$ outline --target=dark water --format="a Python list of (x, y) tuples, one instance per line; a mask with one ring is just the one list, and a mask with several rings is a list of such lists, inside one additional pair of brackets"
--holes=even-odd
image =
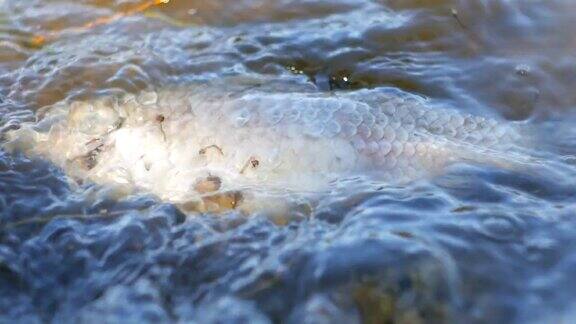
[[(0, 323), (79, 322), (95, 323), (190, 322), (208, 323), (251, 322), (489, 323), (571, 323), (576, 315), (576, 136), (570, 131), (576, 107), (576, 4), (570, 0), (525, 1), (515, 0), (325, 0), (259, 0), (169, 1), (145, 7), (145, 2), (124, 0), (0, 0), (0, 125), (3, 133), (33, 119), (36, 110), (66, 98), (84, 98), (105, 93), (135, 92), (142, 89), (232, 75), (259, 74), (316, 86), (319, 92), (390, 86), (444, 101), (467, 112), (537, 125), (553, 142), (539, 150), (554, 170), (530, 173), (462, 164), (435, 178), (418, 181), (405, 186), (361, 190), (353, 196), (327, 196), (309, 218), (291, 214), (281, 218), (232, 212), (218, 215), (185, 215), (176, 208), (141, 193), (118, 199), (106, 187), (71, 183), (63, 172), (48, 162), (0, 150)], [(126, 16), (108, 19), (121, 11)]]

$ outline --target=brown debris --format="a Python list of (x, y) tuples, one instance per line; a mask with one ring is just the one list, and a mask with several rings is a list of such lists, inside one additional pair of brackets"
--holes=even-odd
[(221, 177), (213, 176), (208, 176), (207, 178), (199, 180), (194, 186), (194, 188), (198, 193), (203, 194), (217, 191), (221, 188), (222, 182), (220, 178)]
[(240, 174), (242, 174), (250, 167), (254, 168), (253, 169), (257, 168), (260, 164), (259, 160), (253, 157), (250, 157), (248, 161), (245, 164), (240, 171)]
[(217, 145), (210, 145), (208, 146), (203, 148), (199, 150), (199, 154), (201, 155), (205, 155), (209, 149), (215, 149), (221, 154), (219, 155), (224, 155), (224, 153), (222, 149)]
[(165, 120), (165, 116), (161, 114), (160, 114), (156, 116), (155, 120), (159, 123), (160, 127), (160, 130), (163, 136), (163, 140), (166, 141), (167, 137), (166, 138), (166, 134), (163, 128), (163, 123)]
[(242, 201), (243, 197), (242, 193), (238, 191), (228, 191), (230, 192), (217, 193), (210, 195), (205, 196), (198, 200), (193, 200), (180, 204), (179, 207), (182, 211), (187, 212), (208, 212), (219, 213), (228, 211), (236, 209)]

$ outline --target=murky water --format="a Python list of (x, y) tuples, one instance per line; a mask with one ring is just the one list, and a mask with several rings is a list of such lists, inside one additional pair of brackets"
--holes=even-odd
[(420, 178), (405, 184), (356, 183), (353, 191), (336, 191), (314, 203), (282, 214), (262, 212), (246, 215), (235, 209), (215, 214), (190, 212), (144, 191), (121, 195), (115, 187), (74, 180), (52, 162), (15, 151), (0, 150), (0, 322), (155, 322), (233, 322), (504, 323), (570, 323), (576, 314), (576, 135), (571, 127), (576, 121), (576, 36), (576, 7), (571, 0), (526, 1), (514, 0), (335, 0), (327, 1), (289, 0), (140, 1), (134, 0), (0, 0), (0, 124), (2, 135), (42, 116), (46, 107), (64, 100), (84, 100), (241, 76), (266, 78), (278, 84), (301, 88), (319, 95), (391, 87), (428, 98), (459, 111), (521, 124), (533, 130), (539, 144), (532, 148), (542, 167), (525, 169), (460, 163), (435, 176)]

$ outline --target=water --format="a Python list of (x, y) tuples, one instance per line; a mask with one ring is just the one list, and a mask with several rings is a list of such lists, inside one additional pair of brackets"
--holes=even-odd
[(337, 192), (320, 200), (310, 212), (305, 204), (292, 213), (244, 215), (234, 210), (218, 214), (187, 213), (145, 192), (126, 195), (109, 186), (70, 181), (64, 172), (49, 161), (0, 150), (0, 322), (328, 322), (337, 320), (350, 322), (449, 323), (556, 323), (573, 319), (576, 299), (575, 209), (576, 205), (575, 138), (571, 128), (576, 100), (573, 92), (576, 75), (573, 53), (576, 45), (572, 30), (576, 25), (576, 9), (571, 0), (533, 1), (495, 0), (327, 1), (267, 0), (169, 1), (145, 7), (144, 2), (113, 0), (54, 1), (0, 1), (0, 105), (2, 134), (34, 119), (45, 107), (63, 100), (87, 100), (99, 95), (116, 95), (206, 80), (248, 75), (272, 77), (280, 84), (289, 84), (320, 92), (336, 92), (388, 86), (431, 98), (463, 112), (527, 124), (544, 140), (535, 149), (547, 167), (537, 170), (508, 169), (495, 166), (457, 164), (436, 177), (427, 177), (401, 185), (358, 185), (352, 193)]

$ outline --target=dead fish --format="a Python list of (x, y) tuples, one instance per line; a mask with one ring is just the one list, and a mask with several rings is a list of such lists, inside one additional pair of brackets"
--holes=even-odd
[[(257, 210), (258, 199), (294, 194), (317, 195), (330, 190), (341, 179), (360, 175), (384, 183), (399, 183), (437, 174), (449, 165), (462, 162), (482, 163), (508, 167), (529, 163), (530, 157), (522, 150), (532, 145), (532, 138), (520, 125), (462, 113), (454, 109), (442, 108), (425, 98), (389, 88), (332, 93), (322, 93), (247, 82), (218, 81), (193, 84), (115, 97), (97, 98), (89, 101), (73, 102), (64, 101), (44, 109), (43, 120), (10, 132), (7, 146), (47, 158), (77, 177), (101, 184), (119, 184), (152, 193), (167, 201), (178, 203), (199, 200), (208, 192), (250, 192), (255, 202), (248, 204)], [(89, 158), (89, 163), (73, 164), (69, 162), (80, 157)], [(97, 151), (84, 144), (96, 140), (99, 144)], [(201, 179), (219, 179), (206, 182)]]

